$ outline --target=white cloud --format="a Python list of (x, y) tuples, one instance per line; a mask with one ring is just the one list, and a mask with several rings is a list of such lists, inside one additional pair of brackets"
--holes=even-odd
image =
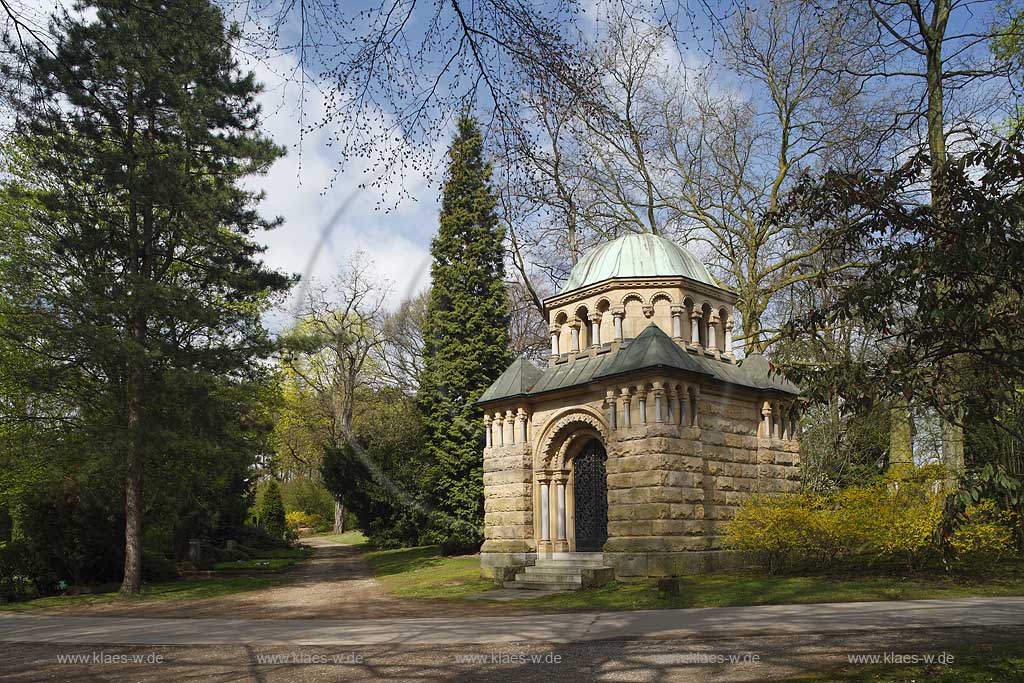
[[(368, 179), (366, 167), (350, 163), (337, 175), (338, 152), (329, 146), (332, 130), (327, 126), (307, 133), (300, 143), (297, 104), (300, 94), (296, 85), (286, 85), (278, 74), (291, 72), (294, 62), (290, 55), (267, 64), (259, 62), (248, 64), (268, 89), (260, 98), (264, 108), (264, 131), (288, 150), (287, 156), (277, 161), (266, 176), (249, 180), (249, 185), (267, 192), (260, 211), (267, 217), (282, 216), (283, 226), (258, 238), (268, 246), (264, 258), (269, 265), (306, 278), (325, 280), (337, 272), (340, 266), (359, 249), (367, 254), (379, 276), (390, 284), (389, 304), (394, 307), (403, 299), (422, 291), (429, 283), (429, 244), (437, 225), (438, 206), (436, 189), (421, 176), (407, 176), (404, 185), (411, 196), (387, 213), (376, 208), (380, 190), (359, 188)], [(319, 121), (325, 112), (324, 96), (314, 88), (307, 88), (305, 117), (308, 122)], [(276, 328), (286, 317), (278, 312), (267, 321)], [(348, 204), (344, 212), (330, 225), (342, 206)], [(434, 157), (441, 163), (443, 149), (439, 149)], [(325, 229), (329, 237), (318, 250)]]

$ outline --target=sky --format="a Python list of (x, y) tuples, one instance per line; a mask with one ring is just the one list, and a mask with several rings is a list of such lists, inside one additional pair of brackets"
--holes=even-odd
[[(359, 188), (368, 178), (364, 168), (350, 163), (338, 174), (338, 153), (328, 145), (331, 128), (321, 128), (300, 138), (297, 116), (298, 86), (286, 83), (278, 74), (291, 72), (295, 59), (289, 55), (267, 63), (258, 62), (248, 64), (267, 89), (261, 96), (264, 132), (287, 149), (287, 155), (276, 162), (266, 176), (250, 178), (248, 185), (267, 193), (259, 208), (265, 217), (283, 217), (282, 226), (257, 238), (268, 246), (263, 258), (268, 265), (318, 281), (328, 281), (358, 250), (367, 254), (382, 285), (388, 288), (387, 301), (391, 307), (427, 288), (430, 277), (430, 242), (438, 226), (439, 189), (421, 176), (409, 175), (404, 182), (409, 195), (388, 212), (376, 207), (381, 194), (376, 190)], [(316, 122), (325, 113), (324, 98), (315, 88), (307, 88), (306, 118)], [(279, 328), (295, 303), (291, 299), (282, 311), (276, 311), (267, 319), (271, 327)], [(436, 150), (440, 164), (444, 148)], [(327, 236), (319, 249), (322, 234)]]

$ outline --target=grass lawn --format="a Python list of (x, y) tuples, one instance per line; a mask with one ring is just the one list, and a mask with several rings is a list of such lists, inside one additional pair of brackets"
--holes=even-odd
[(460, 598), (489, 589), (492, 585), (491, 581), (480, 578), (479, 555), (443, 557), (437, 545), (413, 548), (375, 551), (365, 549), (364, 554), (378, 580), (387, 592), (398, 597), (415, 598)]
[[(949, 664), (853, 664), (828, 673), (818, 673), (789, 679), (789, 683), (1003, 683), (1024, 681), (1024, 643), (1003, 643), (997, 644), (977, 644), (968, 649), (957, 649), (950, 652), (953, 656), (953, 662)], [(901, 652), (896, 646), (893, 651), (900, 654), (927, 654), (923, 652)], [(941, 652), (928, 652), (934, 657), (938, 657)]]
[[(1024, 566), (1018, 566), (993, 577), (965, 579), (941, 575), (910, 578), (895, 576), (773, 576), (754, 574), (707, 575), (683, 578), (679, 596), (660, 596), (652, 581), (632, 583), (613, 582), (604, 588), (557, 594), (503, 603), (559, 610), (613, 610), (650, 609), (897, 600), (983, 596), (1024, 595)], [(491, 588), (491, 581), (479, 578), (479, 556), (443, 557), (436, 546), (365, 552), (375, 574), (388, 592), (400, 597), (447, 599), (457, 599)]]
[[(317, 534), (313, 536), (304, 538), (313, 538), (324, 539), (336, 543), (344, 545), (361, 545), (367, 543), (367, 537), (360, 531), (356, 530), (338, 534), (329, 533), (323, 534)], [(299, 542), (304, 540), (302, 537)]]
[(56, 608), (97, 604), (115, 604), (119, 603), (127, 605), (138, 602), (195, 600), (213, 598), (272, 587), (284, 580), (279, 577), (227, 576), (223, 577), (196, 579), (184, 579), (163, 583), (145, 584), (139, 596), (125, 597), (118, 594), (116, 585), (112, 587), (110, 592), (61, 596), (49, 596), (26, 601), (0, 605), (0, 611), (16, 612), (47, 608)]

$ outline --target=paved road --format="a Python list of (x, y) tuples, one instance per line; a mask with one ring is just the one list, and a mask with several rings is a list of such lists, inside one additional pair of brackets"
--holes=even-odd
[(408, 645), (536, 642), (567, 643), (607, 640), (663, 639), (814, 634), (819, 635), (884, 630), (967, 627), (1017, 630), (1024, 635), (1024, 597), (771, 606), (516, 616), (413, 618), (376, 618), (359, 620), (194, 618), (190, 619), (46, 616), (26, 614), (0, 614), (0, 642), (150, 645)]

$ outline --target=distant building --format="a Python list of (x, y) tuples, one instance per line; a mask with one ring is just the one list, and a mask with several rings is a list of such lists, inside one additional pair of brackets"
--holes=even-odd
[(721, 551), (723, 528), (738, 504), (752, 493), (791, 491), (799, 487), (799, 452), (795, 385), (773, 371), (761, 355), (750, 355), (738, 363), (732, 352), (734, 293), (719, 286), (696, 256), (666, 239), (650, 234), (630, 234), (593, 249), (575, 266), (563, 291), (544, 302), (552, 344), (548, 367), (538, 368), (524, 358), (517, 359), (480, 398), (488, 437), (484, 453), (485, 539), (481, 556), (484, 570), (521, 587), (571, 587), (588, 581), (589, 569), (608, 566), (618, 578), (691, 574), (724, 566), (732, 555)]

